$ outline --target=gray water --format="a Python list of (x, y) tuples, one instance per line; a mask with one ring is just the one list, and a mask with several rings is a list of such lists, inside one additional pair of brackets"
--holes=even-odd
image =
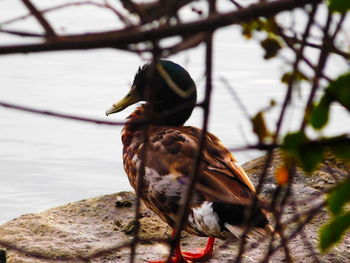
[[(124, 190), (132, 190), (122, 167), (122, 148), (120, 137), (121, 127), (98, 125), (54, 118), (1, 108), (0, 110), (0, 223), (4, 222), (25, 213), (33, 213), (73, 201)], [(124, 120), (134, 107), (108, 118), (104, 116), (104, 111), (113, 103), (125, 95), (131, 83), (137, 67), (145, 62), (139, 55), (110, 49), (86, 51), (74, 51), (2, 56), (0, 60), (0, 100), (52, 111), (108, 120)], [(234, 26), (219, 31), (215, 35), (214, 68), (214, 90), (209, 130), (221, 138), (227, 147), (237, 147), (256, 142), (250, 123), (220, 80), (221, 76), (226, 78), (236, 90), (251, 115), (269, 105), (270, 99), (275, 99), (280, 105), (286, 88), (278, 79), (286, 69), (280, 60), (263, 61), (262, 52), (256, 41), (242, 39), (239, 28)], [(78, 9), (71, 9), (48, 16), (54, 22), (61, 23), (65, 32), (81, 32), (86, 28), (96, 30), (104, 28), (111, 29), (115, 24), (115, 17), (110, 14), (88, 7), (75, 14)], [(198, 83), (199, 95), (203, 98), (204, 45), (169, 58), (184, 66)], [(350, 126), (349, 115), (341, 106), (335, 105), (332, 111), (332, 121), (325, 134), (339, 134), (348, 131)], [(301, 93), (302, 100), (293, 102), (294, 110), (290, 111), (284, 128), (285, 132), (296, 129), (300, 124), (300, 113), (309, 87), (305, 87)], [(0, 21), (25, 12), (19, 1), (3, 0), (0, 4)], [(241, 164), (264, 153), (259, 151), (233, 152)], [(11, 28), (36, 30), (41, 28), (32, 19), (14, 24)], [(196, 109), (187, 125), (201, 126), (202, 113), (201, 109)], [(346, 65), (336, 60), (331, 74), (335, 75), (348, 69)], [(0, 44), (9, 43), (17, 43), (23, 40), (0, 34)], [(279, 107), (269, 112), (269, 125), (273, 130)], [(48, 1), (36, 1), (43, 6), (48, 5)], [(49, 5), (61, 3), (64, 1), (50, 1)]]

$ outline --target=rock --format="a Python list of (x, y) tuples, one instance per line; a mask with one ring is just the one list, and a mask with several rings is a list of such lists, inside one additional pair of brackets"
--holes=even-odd
[[(83, 200), (47, 210), (37, 214), (27, 214), (6, 223), (0, 226), (0, 248), (0, 263), (5, 262), (5, 256), (8, 263), (75, 262), (129, 262), (130, 249), (122, 245), (131, 241), (135, 230), (134, 213), (134, 205), (135, 196), (130, 192), (120, 192), (120, 193)], [(296, 207), (288, 203), (281, 222), (287, 222), (298, 212), (307, 211), (322, 200), (322, 193), (331, 188), (348, 174), (348, 169), (345, 164), (333, 158), (328, 158), (314, 174), (305, 176), (301, 169), (297, 169), (292, 190)], [(350, 262), (350, 237), (348, 236), (336, 247), (327, 254), (321, 254), (317, 253), (319, 227), (328, 221), (329, 216), (326, 209), (321, 209), (315, 218), (305, 226), (304, 231), (288, 242), (288, 247), (295, 262), (315, 262), (317, 257), (320, 262)], [(137, 246), (136, 262), (147, 262), (147, 260), (158, 260), (164, 258), (167, 252), (167, 245), (149, 239), (170, 238), (171, 229), (152, 212), (142, 206), (139, 236), (145, 241)], [(258, 262), (266, 253), (270, 239), (253, 234), (249, 238), (247, 244), (248, 249), (243, 258), (243, 262)], [(218, 240), (215, 246), (214, 254), (210, 262), (214, 263), (225, 262), (232, 262), (237, 254), (239, 245), (239, 240), (226, 241)], [(274, 171), (281, 161), (281, 155), (275, 154), (273, 164), (269, 170), (261, 197), (266, 200), (270, 199), (276, 188), (274, 177)], [(261, 173), (266, 157), (261, 157), (247, 163), (243, 166), (255, 185)], [(207, 239), (196, 237), (183, 233), (181, 243), (185, 251), (204, 246)], [(285, 262), (283, 249), (279, 249), (271, 257), (269, 262)], [(288, 234), (293, 232), (298, 224), (295, 223), (285, 224), (284, 232)], [(312, 247), (318, 255), (313, 255), (308, 247)], [(110, 253), (97, 253), (110, 248)], [(306, 213), (302, 218), (308, 217)]]

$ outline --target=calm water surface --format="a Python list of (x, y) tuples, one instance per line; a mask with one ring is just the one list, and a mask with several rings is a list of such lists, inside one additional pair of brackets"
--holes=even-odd
[[(0, 108), (0, 223), (4, 222), (25, 213), (32, 213), (80, 199), (131, 189), (122, 166), (122, 148), (120, 137), (121, 127), (114, 127), (90, 124), (48, 117)], [(0, 100), (43, 109), (95, 118), (113, 120), (123, 120), (134, 108), (108, 118), (104, 117), (104, 111), (114, 102), (124, 96), (129, 88), (136, 70), (144, 61), (135, 54), (106, 49), (102, 50), (46, 53), (23, 55), (2, 56), (0, 60)], [(256, 42), (242, 40), (238, 28), (231, 27), (220, 31), (215, 35), (214, 86), (213, 102), (209, 129), (223, 140), (226, 147), (237, 147), (256, 142), (249, 122), (240, 109), (233, 101), (232, 97), (220, 80), (221, 76), (226, 78), (235, 88), (251, 115), (268, 105), (271, 98), (280, 103), (286, 88), (278, 81), (285, 69), (279, 60), (266, 62), (261, 59), (262, 53)], [(97, 12), (96, 9), (84, 8), (82, 12), (70, 16), (76, 9), (63, 13), (58, 13), (48, 17), (53, 21), (66, 24), (61, 27), (80, 33), (86, 26), (90, 29), (113, 28), (116, 19), (110, 14)], [(204, 47), (200, 47), (170, 58), (183, 65), (198, 83), (199, 96), (203, 98)], [(326, 134), (337, 134), (348, 131), (350, 126), (349, 115), (339, 106), (335, 106), (332, 112), (334, 118)], [(18, 2), (5, 0), (0, 2), (0, 17), (4, 18), (23, 13), (23, 9)], [(300, 110), (303, 105), (303, 101), (296, 101), (286, 121), (285, 131), (295, 129), (299, 124)], [(238, 160), (242, 163), (263, 154), (257, 151), (234, 153)], [(32, 19), (14, 24), (13, 28), (39, 28)], [(201, 126), (201, 110), (197, 109), (187, 124)], [(331, 70), (333, 74), (345, 71), (348, 67), (336, 61), (336, 67)], [(0, 43), (13, 43), (19, 40), (0, 34)], [(270, 111), (271, 129), (278, 113), (278, 109)], [(45, 6), (46, 1), (37, 1)]]

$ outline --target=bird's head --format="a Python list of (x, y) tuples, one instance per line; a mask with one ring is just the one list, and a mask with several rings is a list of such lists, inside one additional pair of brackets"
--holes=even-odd
[(112, 107), (106, 111), (106, 116), (123, 110), (129, 106), (141, 101), (145, 101), (151, 106), (156, 118), (158, 117), (157, 123), (165, 125), (182, 125), (190, 116), (196, 103), (197, 95), (195, 83), (187, 71), (179, 65), (173, 62), (166, 60), (160, 60), (158, 64), (148, 63), (137, 70), (131, 89), (123, 99), (112, 105)]

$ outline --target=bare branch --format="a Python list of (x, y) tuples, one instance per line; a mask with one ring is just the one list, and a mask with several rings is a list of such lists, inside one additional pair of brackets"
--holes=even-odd
[[(280, 114), (279, 113), (279, 118), (276, 124), (276, 131), (274, 135), (274, 142), (276, 143), (278, 139), (279, 134), (285, 115), (288, 106), (291, 100), (294, 82), (297, 75), (299, 64), (300, 61), (303, 56), (303, 54), (305, 46), (307, 36), (308, 36), (312, 26), (317, 9), (317, 4), (315, 4), (314, 6), (313, 4), (309, 17), (303, 36), (303, 41), (299, 49), (295, 51), (296, 55), (295, 61), (293, 65), (293, 68), (292, 75), (289, 80), (288, 84), (288, 88), (284, 99)], [(282, 32), (276, 24), (276, 27), (280, 33)]]
[(0, 106), (7, 108), (15, 109), (17, 110), (39, 114), (55, 117), (66, 119), (74, 120), (77, 121), (88, 122), (98, 124), (111, 125), (115, 125), (119, 126), (125, 124), (125, 122), (114, 122), (95, 119), (74, 115), (64, 114), (50, 111), (40, 110), (33, 108), (4, 102), (0, 101)]
[[(199, 145), (196, 160), (190, 176), (190, 181), (187, 187), (186, 194), (184, 200), (184, 204), (180, 207), (179, 215), (173, 240), (170, 244), (171, 246), (167, 262), (170, 262), (174, 250), (180, 239), (182, 230), (187, 222), (188, 213), (194, 190), (199, 177), (199, 170), (201, 165), (202, 157), (206, 144), (206, 139), (208, 124), (210, 109), (210, 102), (212, 90), (212, 63), (213, 65), (212, 57), (213, 53), (212, 40), (212, 35), (210, 35), (207, 40), (206, 45), (206, 56), (205, 60), (206, 76), (206, 84), (205, 95), (204, 100), (202, 105), (203, 109), (203, 115), (202, 130), (201, 135), (199, 141)], [(215, 0), (209, 0), (209, 7), (210, 13), (215, 12)]]
[(0, 29), (0, 33), (4, 33), (8, 34), (13, 35), (24, 37), (35, 37), (40, 38), (47, 37), (46, 33), (45, 35), (36, 33), (28, 32), (29, 31), (24, 31), (12, 30)]
[(63, 36), (50, 42), (45, 43), (22, 45), (0, 46), (0, 54), (7, 54), (22, 53), (65, 50), (90, 49), (99, 48), (125, 48), (127, 45), (147, 41), (152, 41), (173, 36), (184, 36), (188, 34), (193, 34), (193, 32), (208, 31), (234, 24), (245, 22), (261, 17), (269, 17), (277, 14), (282, 11), (289, 10), (312, 3), (317, 3), (321, 0), (281, 0), (272, 2), (258, 4), (254, 4), (244, 9), (231, 12), (224, 14), (219, 14), (213, 15), (203, 20), (171, 26), (166, 26), (142, 31), (130, 29), (91, 34)]
[(309, 119), (313, 106), (313, 100), (315, 96), (316, 92), (319, 87), (319, 82), (322, 75), (323, 70), (326, 64), (329, 53), (327, 48), (326, 48), (328, 44), (330, 39), (329, 36), (329, 29), (331, 24), (332, 18), (332, 14), (330, 10), (327, 17), (327, 21), (324, 29), (323, 44), (324, 48), (322, 49), (321, 50), (315, 73), (313, 84), (306, 104), (304, 116), (300, 129), (302, 131), (304, 130)]
[(24, 4), (35, 17), (45, 30), (48, 37), (55, 37), (56, 35), (56, 34), (51, 26), (48, 22), (43, 16), (39, 10), (32, 4), (30, 0), (22, 0), (22, 1)]
[[(96, 6), (96, 7), (108, 9), (115, 13), (118, 17), (125, 25), (130, 26), (132, 25), (131, 21), (126, 17), (122, 15), (119, 11), (112, 6), (106, 2), (103, 4), (97, 3), (93, 1), (82, 1), (80, 2), (71, 2), (55, 6), (45, 9), (41, 10), (42, 14), (70, 7), (88, 5)], [(11, 24), (30, 17), (34, 14), (30, 13), (25, 15), (14, 18), (1, 22), (0, 23), (2, 26)]]

